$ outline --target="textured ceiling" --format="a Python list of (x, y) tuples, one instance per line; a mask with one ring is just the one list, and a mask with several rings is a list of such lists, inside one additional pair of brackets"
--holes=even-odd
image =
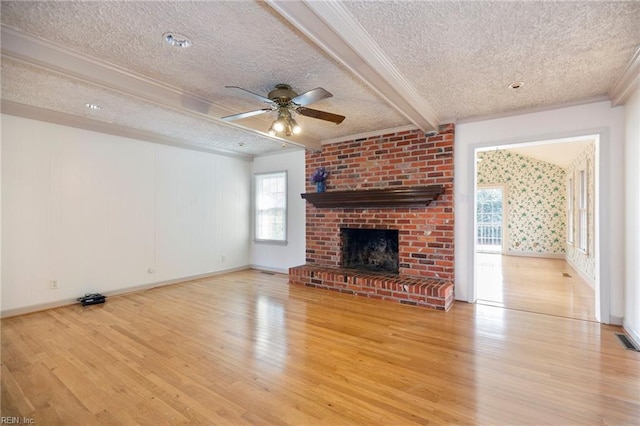
[[(400, 71), (433, 106), (441, 119), (462, 119), (520, 109), (554, 105), (606, 94), (640, 43), (640, 2), (562, 2), (558, 1), (442, 2), (376, 2), (348, 1), (345, 5)], [(508, 88), (510, 83), (523, 80), (526, 84), (516, 92)]]
[[(225, 84), (239, 86), (264, 96), (278, 83), (288, 83), (299, 93), (321, 86), (335, 95), (309, 106), (348, 117), (339, 125), (296, 115), (304, 135), (285, 141), (285, 148), (318, 147), (320, 142), (412, 125), (427, 131), (439, 123), (604, 98), (619, 80), (640, 44), (640, 2), (408, 2), (404, 1), (284, 2), (274, 0), (266, 2), (241, 1), (91, 2), (2, 2), (2, 111), (89, 128), (111, 126), (112, 133), (203, 149), (251, 156), (282, 150), (283, 141), (264, 134), (274, 118), (271, 113), (227, 124), (219, 120), (221, 116), (263, 108), (263, 104), (224, 88)], [(185, 33), (194, 43), (189, 49), (176, 49), (163, 41), (164, 32)], [(526, 85), (517, 91), (506, 88), (511, 82), (522, 80)], [(101, 111), (90, 111), (83, 106), (86, 102), (102, 105)]]

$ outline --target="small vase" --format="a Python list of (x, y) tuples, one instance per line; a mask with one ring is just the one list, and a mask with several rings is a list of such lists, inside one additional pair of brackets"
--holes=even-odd
[(319, 181), (321, 182), (316, 182), (316, 192), (318, 193), (322, 193), (326, 191), (326, 185), (325, 181)]

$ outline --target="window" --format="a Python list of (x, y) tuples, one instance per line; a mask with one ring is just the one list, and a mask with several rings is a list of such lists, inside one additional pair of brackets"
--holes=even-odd
[(275, 242), (286, 243), (287, 219), (287, 172), (277, 172), (275, 173), (259, 174), (255, 175), (255, 240), (265, 242)]
[(569, 177), (567, 187), (567, 241), (570, 245), (574, 243), (574, 189), (574, 179)]
[(500, 253), (503, 249), (503, 236), (504, 219), (503, 211), (504, 207), (503, 187), (485, 187), (477, 189), (476, 219), (477, 223), (477, 236), (476, 243), (478, 252), (487, 252)]
[(579, 206), (578, 204), (579, 211), (578, 248), (582, 251), (586, 252), (587, 250), (588, 239), (587, 224), (587, 190), (587, 177), (586, 168), (579, 171)]

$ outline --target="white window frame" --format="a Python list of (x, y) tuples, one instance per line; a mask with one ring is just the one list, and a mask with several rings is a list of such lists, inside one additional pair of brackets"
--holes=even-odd
[(567, 184), (567, 244), (574, 245), (575, 225), (575, 212), (574, 208), (575, 196), (575, 183), (573, 177), (569, 177)]
[(588, 247), (588, 174), (586, 165), (578, 170), (578, 246), (578, 250), (584, 253), (587, 253)]
[[(287, 245), (288, 225), (288, 180), (287, 171), (276, 171), (278, 172), (258, 173), (254, 175), (254, 242), (259, 243), (282, 245)], [(276, 201), (276, 206), (269, 209), (283, 210), (281, 217), (282, 219), (282, 238), (274, 238), (274, 234), (268, 235), (265, 233), (261, 233), (262, 228), (260, 225), (260, 221), (264, 216), (260, 209), (270, 203), (272, 204)], [(266, 179), (283, 179), (283, 195), (278, 199), (283, 205), (278, 205), (278, 200), (274, 200), (274, 197), (269, 197), (269, 194), (264, 194), (262, 190), (262, 181)]]
[(475, 244), (477, 248), (477, 239), (478, 229), (477, 212), (475, 212), (478, 203), (477, 196), (477, 190), (484, 189), (501, 189), (502, 195), (502, 238), (501, 253), (504, 254), (508, 252), (509, 243), (508, 226), (508, 192), (509, 188), (508, 185), (496, 184), (482, 184), (476, 186), (475, 205), (474, 213), (475, 233), (474, 231), (475, 239)]

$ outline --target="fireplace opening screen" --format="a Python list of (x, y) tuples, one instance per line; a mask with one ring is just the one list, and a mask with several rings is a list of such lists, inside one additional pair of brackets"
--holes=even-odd
[(341, 228), (342, 252), (342, 267), (346, 268), (395, 273), (399, 272), (398, 230), (386, 230), (354, 228)]

